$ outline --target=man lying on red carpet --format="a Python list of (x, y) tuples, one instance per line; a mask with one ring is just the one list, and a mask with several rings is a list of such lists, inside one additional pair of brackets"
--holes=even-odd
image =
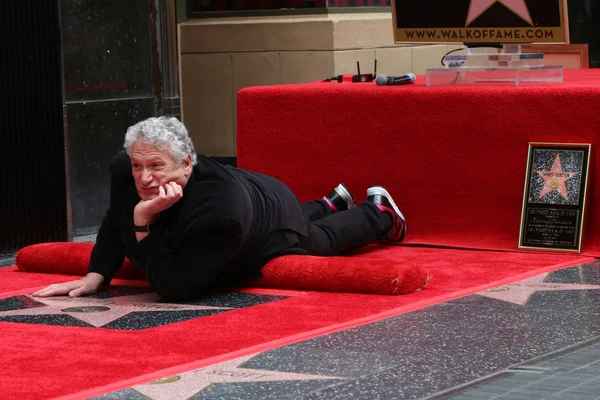
[(380, 185), (367, 189), (367, 200), (355, 207), (354, 199), (343, 183), (322, 199), (302, 204), (287, 186), (272, 177), (220, 164), (195, 152), (193, 144), (185, 126), (175, 118), (159, 117), (142, 121), (127, 130), (124, 143), (125, 150), (117, 154), (110, 164), (111, 178), (110, 206), (102, 222), (91, 256), (87, 275), (79, 280), (50, 286), (33, 294), (40, 297), (67, 295), (74, 297), (94, 293), (102, 286), (107, 286), (122, 264), (125, 256), (144, 272), (154, 290), (164, 299), (177, 300), (192, 297), (208, 285), (237, 283), (259, 277), (261, 268), (273, 257), (289, 254), (305, 254), (325, 256), (340, 255), (364, 246), (375, 240), (398, 242), (403, 240), (406, 230), (405, 220), (388, 192)]

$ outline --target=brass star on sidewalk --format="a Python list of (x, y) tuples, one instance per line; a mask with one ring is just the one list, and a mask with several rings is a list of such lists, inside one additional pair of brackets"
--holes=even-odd
[(239, 358), (200, 369), (165, 378), (146, 384), (133, 387), (138, 392), (154, 400), (188, 399), (215, 383), (262, 382), (297, 381), (314, 380), (343, 380), (348, 378), (344, 377), (283, 372), (257, 369), (243, 368), (244, 363), (257, 355), (253, 355)]
[(133, 295), (105, 298), (79, 297), (75, 298), (65, 297), (51, 297), (47, 298), (33, 297), (28, 295), (20, 296), (30, 303), (41, 303), (41, 307), (26, 308), (7, 311), (0, 311), (0, 317), (52, 315), (68, 315), (95, 327), (101, 327), (133, 312), (157, 312), (224, 309), (229, 311), (230, 307), (220, 307), (180, 304), (157, 302), (161, 299), (153, 292)]
[(516, 304), (525, 305), (533, 294), (539, 291), (562, 291), (585, 290), (600, 290), (600, 285), (576, 284), (552, 283), (544, 282), (550, 273), (546, 273), (522, 281), (490, 289), (484, 292), (478, 293), (478, 295), (508, 302)]
[(470, 25), (470, 24), (494, 4), (499, 2), (508, 8), (525, 21), (532, 25), (533, 23), (527, 6), (524, 0), (471, 0), (466, 26)]

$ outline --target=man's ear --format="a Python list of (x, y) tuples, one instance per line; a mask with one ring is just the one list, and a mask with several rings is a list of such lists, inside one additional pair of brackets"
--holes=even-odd
[(193, 156), (189, 155), (183, 160), (183, 166), (186, 176), (188, 176), (191, 174), (193, 166), (192, 163), (192, 157)]

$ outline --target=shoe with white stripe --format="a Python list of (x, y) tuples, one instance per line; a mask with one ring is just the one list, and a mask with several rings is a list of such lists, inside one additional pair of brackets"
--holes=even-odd
[(406, 233), (406, 222), (404, 216), (396, 205), (388, 191), (383, 186), (372, 186), (367, 189), (367, 200), (372, 202), (383, 212), (389, 213), (393, 219), (393, 225), (389, 234), (377, 240), (384, 240), (388, 242), (400, 242), (403, 240)]
[(347, 210), (355, 207), (355, 202), (354, 198), (350, 192), (343, 183), (340, 183), (331, 193), (323, 198), (323, 199), (328, 205), (334, 213)]

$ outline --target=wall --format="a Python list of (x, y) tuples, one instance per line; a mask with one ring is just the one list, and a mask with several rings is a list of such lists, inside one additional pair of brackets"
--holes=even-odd
[(320, 80), (336, 75), (356, 72), (356, 61), (360, 62), (361, 72), (373, 72), (374, 58), (378, 59), (378, 73), (389, 75), (400, 75), (410, 72), (421, 75), (427, 68), (439, 66), (443, 54), (457, 46), (439, 45), (409, 47), (394, 45), (393, 40), (391, 13), (387, 11), (382, 13), (313, 15), (309, 16), (197, 19), (179, 24), (180, 68), (182, 119), (189, 129), (198, 152), (214, 156), (232, 156), (236, 155), (235, 134), (235, 118), (236, 92), (243, 88), (250, 86), (308, 82)]
[(155, 18), (156, 10), (150, 9), (148, 0), (108, 0), (98, 1), (60, 0), (67, 127), (68, 168), (73, 232), (74, 237), (96, 231), (105, 213), (109, 201), (110, 187), (109, 161), (121, 149), (127, 127), (156, 114), (155, 77), (157, 73), (153, 66), (150, 19)]
[(2, 106), (2, 116), (0, 120), (0, 256), (18, 251), (21, 247), (41, 242), (67, 240), (69, 231), (67, 184), (65, 174), (65, 147), (64, 136), (59, 11), (58, 4), (53, 0), (21, 0), (0, 2), (0, 36), (2, 44), (0, 55), (1, 84), (0, 99)]
[[(374, 60), (378, 61), (378, 73), (397, 76), (410, 72), (423, 75), (428, 68), (441, 67), (441, 57), (450, 50), (463, 47), (454, 45), (429, 45), (411, 46), (394, 44), (391, 14), (388, 10), (380, 13), (355, 13), (320, 15), (195, 19), (178, 24), (182, 121), (187, 125), (198, 151), (207, 155), (228, 157), (236, 155), (236, 93), (244, 87), (318, 81), (340, 74), (352, 74), (357, 72), (356, 61), (360, 62), (361, 72), (373, 72)], [(582, 68), (580, 55), (554, 50), (545, 57), (548, 65), (560, 64), (567, 68)]]
[(589, 45), (590, 65), (593, 69), (600, 67), (600, 2), (597, 0), (568, 0), (569, 20), (569, 26), (571, 43), (580, 43)]

